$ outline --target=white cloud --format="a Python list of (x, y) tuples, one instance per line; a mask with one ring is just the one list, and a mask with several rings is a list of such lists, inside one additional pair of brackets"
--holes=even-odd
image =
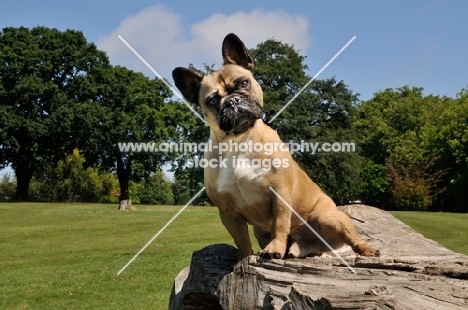
[(221, 65), (221, 44), (225, 35), (231, 32), (236, 33), (244, 42), (249, 49), (271, 37), (284, 43), (292, 44), (305, 56), (311, 44), (311, 40), (309, 36), (309, 22), (306, 17), (299, 15), (292, 15), (282, 11), (275, 11), (269, 12), (258, 9), (250, 12), (238, 12), (231, 14), (215, 14), (204, 20), (192, 25), (184, 25), (181, 16), (174, 13), (167, 7), (159, 4), (145, 9), (137, 14), (124, 19), (116, 30), (109, 35), (97, 41), (97, 45), (99, 49), (106, 51), (113, 65), (123, 65), (135, 71), (142, 71), (150, 77), (154, 76), (138, 58), (123, 44), (117, 36), (120, 35), (160, 74), (172, 83), (171, 70), (178, 66), (188, 66), (189, 62), (200, 68), (203, 63)]
[(307, 18), (297, 15), (291, 15), (282, 11), (268, 12), (261, 10), (255, 10), (249, 13), (243, 12), (238, 12), (231, 15), (219, 14), (213, 15), (207, 19), (192, 26), (191, 31), (192, 36), (197, 43), (202, 45), (205, 51), (205, 54), (214, 55), (220, 58), (221, 42), (226, 34), (232, 32), (236, 33), (244, 42), (248, 48), (253, 48), (258, 44), (270, 38), (274, 38), (284, 43), (294, 44), (295, 48), (306, 51), (310, 44), (310, 40), (308, 34), (308, 22)]

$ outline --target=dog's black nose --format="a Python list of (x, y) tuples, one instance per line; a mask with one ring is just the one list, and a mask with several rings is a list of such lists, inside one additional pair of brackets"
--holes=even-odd
[(239, 103), (239, 97), (232, 97), (228, 99), (227, 98), (226, 104), (228, 104), (234, 107), (235, 105), (236, 107)]

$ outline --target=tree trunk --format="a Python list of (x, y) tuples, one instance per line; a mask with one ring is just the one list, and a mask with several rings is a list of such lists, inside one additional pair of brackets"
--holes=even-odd
[(132, 206), (130, 198), (125, 200), (121, 200), (119, 203), (118, 211), (128, 211), (132, 210)]
[(317, 257), (302, 259), (267, 260), (253, 255), (236, 264), (235, 259), (238, 251), (230, 245), (213, 245), (193, 254), (191, 266), (183, 270), (176, 279), (171, 296), (169, 310), (208, 309), (399, 309), (467, 309), (468, 302), (468, 256), (454, 253), (437, 243), (424, 237), (386, 212), (379, 209), (361, 205), (353, 205), (339, 208), (352, 217), (361, 236), (381, 252), (381, 256), (369, 258), (356, 255), (348, 246), (337, 251), (354, 270), (356, 275), (332, 253)]
[(128, 157), (126, 163), (121, 153), (116, 150), (117, 166), (117, 175), (120, 187), (120, 199), (118, 210), (124, 211), (127, 210), (131, 210), (132, 207), (129, 192), (129, 183), (131, 172), (131, 159), (132, 158)]
[(21, 201), (26, 201), (28, 198), (28, 194), (30, 183), (30, 182), (35, 171), (35, 169), (26, 165), (21, 165), (21, 164), (14, 167), (14, 168), (16, 179), (17, 184), (15, 193), (14, 200)]

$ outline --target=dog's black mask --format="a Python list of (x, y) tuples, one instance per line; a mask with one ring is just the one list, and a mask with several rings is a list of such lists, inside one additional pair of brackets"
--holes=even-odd
[(263, 113), (262, 107), (252, 98), (248, 96), (236, 93), (234, 93), (224, 99), (224, 100), (218, 115), (218, 121), (220, 129), (227, 133), (225, 134), (235, 133), (235, 134), (244, 132), (252, 126), (255, 120), (261, 118)]

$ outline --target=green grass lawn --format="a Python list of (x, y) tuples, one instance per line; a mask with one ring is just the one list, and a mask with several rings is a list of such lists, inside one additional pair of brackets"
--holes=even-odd
[(166, 309), (174, 278), (180, 270), (189, 265), (192, 252), (210, 244), (223, 242), (232, 243), (231, 239), (220, 222), (216, 208), (188, 207), (119, 277), (115, 274), (180, 210), (181, 206), (138, 206), (136, 211), (118, 212), (115, 205), (86, 204), (1, 203), (0, 208), (0, 309)]
[(407, 212), (402, 211), (398, 212), (391, 212), (391, 214), (414, 229), (428, 238), (436, 241), (455, 252), (468, 255), (468, 214), (452, 213), (413, 212)]
[[(0, 203), (0, 309), (166, 309), (174, 278), (180, 270), (189, 265), (192, 252), (212, 243), (233, 243), (219, 219), (217, 209), (209, 207), (189, 207), (118, 277), (117, 272), (180, 210), (181, 206), (137, 206), (136, 211), (122, 212), (116, 211), (116, 205), (93, 204), (27, 203)], [(393, 212), (395, 216), (429, 237), (436, 240), (457, 252), (468, 254), (466, 242), (468, 215), (406, 212)]]

